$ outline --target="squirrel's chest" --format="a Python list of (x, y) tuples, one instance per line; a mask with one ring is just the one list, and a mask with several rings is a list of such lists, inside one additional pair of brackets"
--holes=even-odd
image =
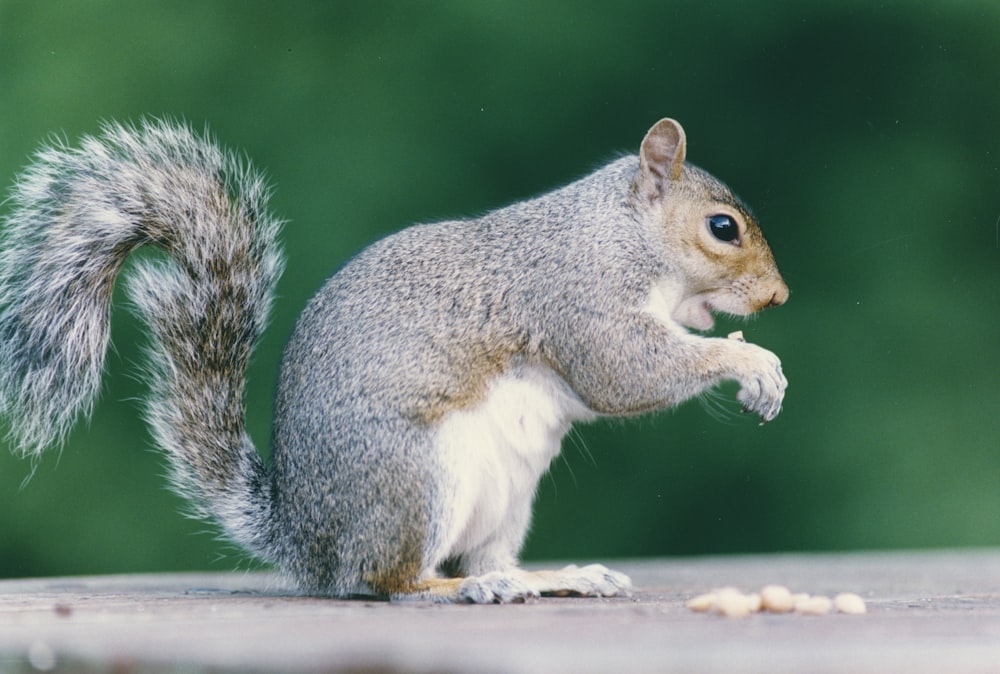
[(435, 443), (445, 476), (451, 520), (458, 525), (466, 544), (474, 545), (477, 537), (500, 526), (510, 513), (530, 506), (538, 480), (558, 453), (562, 439), (573, 421), (589, 419), (595, 416), (556, 374), (546, 368), (529, 366), (514, 369), (491, 381), (483, 401), (473, 407), (451, 412), (440, 421)]

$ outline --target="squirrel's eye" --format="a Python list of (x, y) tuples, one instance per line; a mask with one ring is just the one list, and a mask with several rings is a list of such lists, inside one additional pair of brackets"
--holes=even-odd
[(733, 218), (727, 215), (721, 214), (709, 216), (707, 219), (707, 224), (710, 232), (718, 240), (729, 243), (738, 243), (739, 235), (739, 227)]

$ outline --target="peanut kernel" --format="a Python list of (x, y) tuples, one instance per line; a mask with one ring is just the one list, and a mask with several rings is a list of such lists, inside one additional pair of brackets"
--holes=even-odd
[(840, 593), (834, 599), (834, 606), (838, 612), (853, 615), (860, 615), (866, 613), (866, 606), (864, 600), (858, 595), (854, 593)]

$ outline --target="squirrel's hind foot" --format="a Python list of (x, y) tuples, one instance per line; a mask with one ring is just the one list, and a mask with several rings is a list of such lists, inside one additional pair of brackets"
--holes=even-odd
[(522, 603), (540, 596), (565, 596), (598, 597), (629, 596), (632, 582), (628, 576), (599, 564), (592, 564), (582, 567), (571, 565), (559, 570), (528, 571), (518, 568), (490, 572), (482, 575), (463, 578), (433, 579), (427, 581), (417, 593), (398, 598), (428, 598), (445, 603)]

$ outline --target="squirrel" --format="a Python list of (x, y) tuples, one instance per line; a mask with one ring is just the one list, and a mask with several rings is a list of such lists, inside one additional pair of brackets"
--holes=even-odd
[(128, 275), (129, 295), (150, 332), (147, 416), (155, 441), (168, 458), (172, 484), (239, 546), (275, 566), (304, 594), (335, 597), (370, 596), (484, 603), (518, 601), (544, 594), (611, 596), (630, 592), (629, 577), (598, 564), (532, 572), (518, 566), (536, 488), (573, 422), (638, 415), (675, 406), (724, 380), (738, 381), (741, 406), (767, 423), (779, 413), (787, 384), (778, 356), (754, 344), (702, 334), (713, 328), (713, 312), (744, 316), (786, 302), (789, 293), (759, 226), (745, 204), (716, 178), (686, 161), (686, 133), (677, 121), (663, 118), (647, 132), (636, 155), (623, 156), (565, 187), (470, 219), (414, 225), (370, 244), (327, 280), (302, 311), (284, 352), (276, 390), (271, 458), (264, 462), (245, 429), (244, 381), (255, 343), (263, 331), (284, 258), (278, 240), (283, 223), (268, 211), (269, 185), (247, 161), (182, 123), (148, 118), (134, 124), (107, 123), (75, 148), (58, 139), (43, 146), (14, 184), (0, 239), (0, 405), (15, 453), (36, 458), (93, 409), (107, 352), (112, 289), (128, 255), (148, 243), (166, 252), (166, 258), (142, 257)]

